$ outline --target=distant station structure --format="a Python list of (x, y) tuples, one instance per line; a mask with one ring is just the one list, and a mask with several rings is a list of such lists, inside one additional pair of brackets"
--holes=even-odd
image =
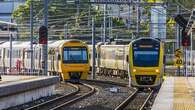
[(9, 33), (10, 35), (9, 31), (13, 31), (17, 32), (16, 31), (13, 27), (13, 24), (11, 27), (11, 24), (9, 28), (8, 26), (8, 22), (15, 22), (12, 19), (12, 14), (15, 9), (20, 5), (25, 3), (25, 0), (11, 0), (13, 1), (7, 0), (2, 0), (4, 1), (0, 1), (0, 40), (2, 41), (9, 40)]
[(185, 32), (186, 31), (188, 35), (191, 35), (191, 42), (192, 48), (194, 51), (195, 47), (195, 43), (194, 45), (195, 40), (194, 36), (195, 38), (195, 7), (194, 10), (193, 8), (187, 24), (186, 28)]

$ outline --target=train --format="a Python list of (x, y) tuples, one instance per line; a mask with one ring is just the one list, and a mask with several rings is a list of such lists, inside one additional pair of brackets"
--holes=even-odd
[[(88, 48), (87, 44), (81, 41), (77, 40), (60, 40), (56, 41), (48, 41), (48, 73), (52, 75), (59, 75), (64, 81), (69, 80), (83, 79), (87, 79), (89, 71), (90, 71), (89, 56)], [(31, 74), (33, 73), (30, 73), (31, 67), (31, 54), (32, 50), (30, 50), (30, 42), (26, 41), (13, 41), (12, 44), (12, 61), (11, 59), (12, 68), (11, 72), (8, 71), (10, 66), (10, 42), (5, 42), (0, 44), (0, 58), (1, 64), (0, 62), (1, 73), (8, 73), (6, 74), (13, 73), (21, 74), (26, 73)], [(43, 59), (44, 55), (42, 55), (43, 51), (43, 45), (41, 44), (34, 44), (33, 47), (33, 71), (34, 73), (43, 74), (42, 67), (43, 69), (44, 63), (45, 62)]]
[[(164, 43), (158, 39), (152, 38), (144, 37), (132, 41), (127, 45), (105, 45), (99, 42), (96, 46), (96, 53), (95, 57), (96, 63), (96, 69), (98, 74), (103, 75), (101, 74), (108, 76), (117, 76), (123, 78), (130, 78), (131, 82), (131, 86), (139, 88), (154, 88), (158, 87), (162, 84), (164, 71)], [(91, 54), (92, 51), (92, 45), (89, 45), (89, 50)], [(92, 58), (90, 54), (90, 60), (92, 63)]]
[(132, 86), (141, 87), (146, 87), (144, 86), (151, 87), (157, 87), (161, 85), (163, 80), (164, 68), (164, 64), (165, 62), (164, 57), (165, 59), (164, 52), (164, 43), (158, 39), (150, 38), (142, 38), (135, 40), (130, 43), (130, 56), (129, 54), (130, 63), (129, 61), (130, 68), (131, 82)]

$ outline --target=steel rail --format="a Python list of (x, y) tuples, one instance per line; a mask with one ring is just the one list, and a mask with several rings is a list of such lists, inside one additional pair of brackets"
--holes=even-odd
[[(136, 95), (138, 95), (139, 90), (134, 91), (128, 98), (127, 98), (118, 106), (114, 109), (117, 110), (122, 110), (126, 108), (130, 102), (134, 101), (135, 99), (136, 101)], [(144, 110), (144, 108), (151, 97), (154, 92), (152, 89), (149, 94), (145, 100), (143, 104), (142, 103), (140, 108), (137, 109), (140, 110)]]
[(131, 100), (133, 100), (136, 95), (138, 91), (137, 88), (129, 97), (124, 100), (121, 104), (117, 106), (114, 110), (122, 110), (128, 105)]
[(63, 99), (64, 98), (72, 96), (78, 93), (79, 93), (80, 89), (79, 87), (73, 84), (69, 83), (66, 83), (69, 85), (75, 88), (77, 90), (67, 94), (65, 94), (61, 96), (55, 98), (42, 103), (36, 105), (28, 108), (24, 110), (37, 110), (41, 107), (45, 106), (49, 104), (51, 104), (56, 101), (59, 100)]
[(139, 110), (144, 110), (144, 108), (152, 95), (154, 92), (153, 90), (152, 90), (145, 101), (142, 105)]
[(87, 97), (91, 95), (95, 92), (95, 88), (93, 86), (86, 84), (82, 83), (82, 85), (83, 85), (90, 89), (90, 91), (80, 96), (66, 102), (55, 107), (49, 110), (56, 110), (61, 108), (65, 106), (67, 106), (73, 103), (74, 102), (80, 101), (82, 99)]

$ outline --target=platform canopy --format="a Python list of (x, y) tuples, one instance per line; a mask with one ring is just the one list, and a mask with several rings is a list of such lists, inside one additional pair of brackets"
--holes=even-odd
[(186, 30), (188, 33), (189, 35), (191, 32), (195, 32), (195, 7), (192, 11), (187, 24), (186, 29)]
[(15, 23), (8, 22), (0, 20), (0, 25), (3, 25), (1, 24), (6, 25), (17, 26), (17, 24)]
[(0, 40), (4, 40), (2, 41), (7, 40), (9, 40), (11, 32), (13, 36), (15, 39), (17, 36), (17, 31), (13, 31), (17, 28), (18, 24), (14, 23), (1, 20), (0, 21)]

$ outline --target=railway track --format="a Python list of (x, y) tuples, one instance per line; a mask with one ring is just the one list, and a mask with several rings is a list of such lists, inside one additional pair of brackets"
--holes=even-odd
[(48, 101), (42, 103), (31, 107), (24, 110), (49, 110), (47, 109), (52, 110), (63, 109), (63, 107), (70, 105), (75, 102), (79, 101), (84, 98), (91, 95), (95, 92), (95, 88), (87, 84), (83, 83), (78, 84), (74, 84), (68, 83), (72, 86), (76, 89), (76, 90), (68, 94), (65, 94), (61, 96)]
[(114, 109), (117, 110), (144, 110), (146, 106), (147, 103), (151, 97), (154, 92), (153, 90), (150, 90), (146, 92), (141, 91), (137, 90), (135, 90), (131, 95), (118, 106)]

